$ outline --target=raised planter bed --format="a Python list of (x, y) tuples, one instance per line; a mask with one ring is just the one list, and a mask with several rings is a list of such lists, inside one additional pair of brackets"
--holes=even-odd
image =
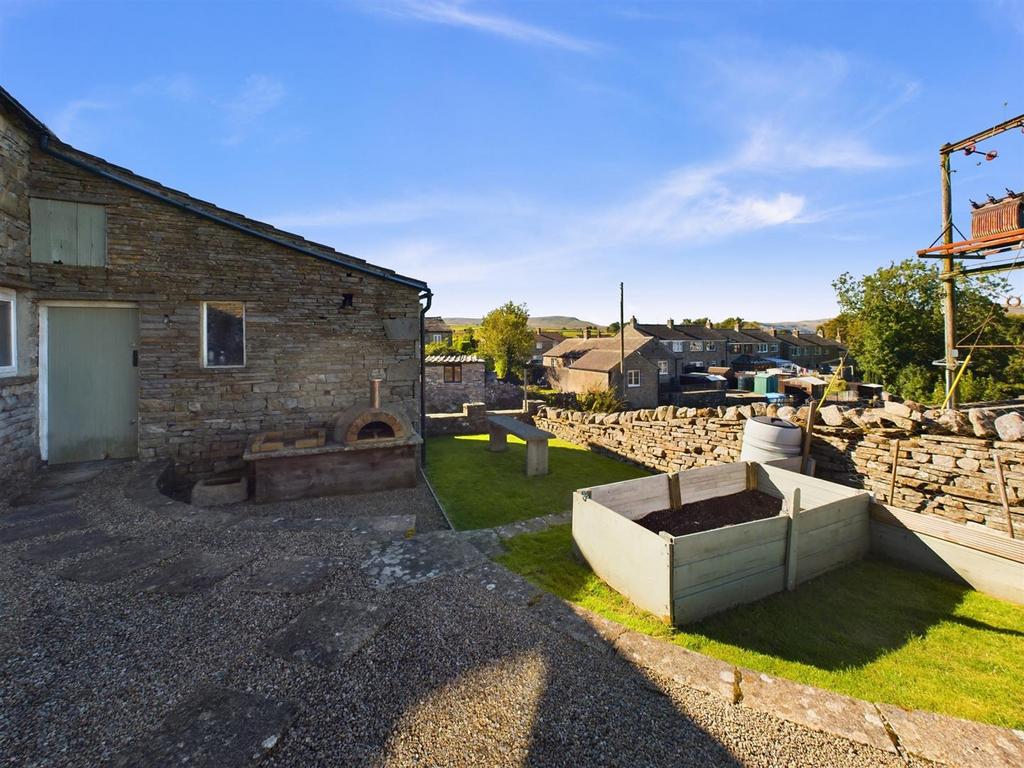
[[(572, 529), (575, 545), (597, 575), (639, 607), (675, 624), (688, 623), (737, 604), (754, 601), (796, 585), (866, 555), (870, 544), (869, 513), (870, 494), (780, 468), (751, 462), (741, 462), (643, 478), (580, 490), (574, 493)], [(737, 519), (750, 521), (679, 535), (650, 530), (638, 521), (651, 515), (647, 523), (673, 520), (666, 527), (685, 531), (687, 514), (700, 515), (701, 508), (714, 511), (714, 522)], [(761, 494), (784, 502), (773, 516)], [(706, 527), (698, 519), (691, 527)]]

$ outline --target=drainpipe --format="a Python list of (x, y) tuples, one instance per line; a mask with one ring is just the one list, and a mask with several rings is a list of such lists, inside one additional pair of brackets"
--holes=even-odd
[(420, 322), (419, 343), (421, 351), (420, 356), (420, 423), (421, 429), (420, 433), (423, 440), (421, 444), (421, 466), (426, 467), (427, 446), (425, 430), (426, 426), (425, 397), (425, 346), (424, 342), (425, 326), (425, 317), (432, 304), (432, 292), (428, 289), (419, 295), (419, 300), (425, 300), (425, 305), (422, 306), (420, 314)]

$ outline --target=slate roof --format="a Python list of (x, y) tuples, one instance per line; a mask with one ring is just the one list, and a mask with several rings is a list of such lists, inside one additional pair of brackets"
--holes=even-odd
[(718, 341), (725, 341), (726, 337), (722, 329), (710, 329), (705, 326), (699, 325), (687, 325), (685, 326), (677, 326), (676, 330), (681, 332), (695, 339), (701, 340)]
[[(619, 366), (621, 361), (620, 350), (616, 349), (596, 349), (587, 352), (569, 367), (574, 369), (603, 372), (609, 371)], [(625, 353), (627, 358), (643, 346), (642, 344), (631, 349), (627, 342)]]
[(478, 357), (474, 355), (431, 355), (425, 357), (425, 363), (429, 365), (445, 365), (456, 364), (485, 363), (484, 359)]
[(666, 325), (648, 324), (638, 324), (635, 326), (635, 330), (661, 340), (696, 340), (697, 337), (688, 334), (680, 330), (679, 327), (670, 328)]
[(424, 317), (424, 327), (426, 332), (452, 332), (451, 327), (447, 325), (443, 318), (438, 316), (439, 317)]

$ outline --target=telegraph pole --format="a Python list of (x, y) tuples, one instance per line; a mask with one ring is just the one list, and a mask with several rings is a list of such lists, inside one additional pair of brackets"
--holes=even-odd
[[(957, 408), (957, 397), (953, 387), (956, 364), (955, 349), (955, 287), (953, 273), (954, 263), (952, 255), (947, 255), (943, 261), (944, 268), (943, 281), (944, 348), (945, 356), (944, 380), (949, 409)], [(950, 151), (940, 150), (943, 241), (947, 245), (953, 242)]]
[(620, 340), (620, 385), (622, 397), (624, 400), (626, 396), (625, 362), (624, 318), (624, 283), (620, 281), (620, 326), (619, 330)]

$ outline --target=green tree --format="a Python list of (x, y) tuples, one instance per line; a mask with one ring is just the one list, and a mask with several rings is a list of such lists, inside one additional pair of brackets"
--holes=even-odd
[[(844, 337), (866, 380), (878, 382), (904, 396), (927, 400), (940, 378), (941, 369), (931, 363), (943, 356), (942, 284), (938, 266), (917, 260), (904, 260), (859, 278), (845, 272), (833, 283), (840, 308)], [(961, 278), (957, 283), (957, 342), (965, 346), (973, 344), (981, 328), (980, 344), (1007, 343), (1014, 328), (997, 302), (1005, 293), (1008, 284), (999, 277)], [(973, 394), (999, 390), (1000, 384), (1020, 387), (1021, 382), (1007, 382), (1005, 374), (1013, 356), (1008, 350), (977, 349), (972, 358), (970, 377), (965, 373), (963, 386)]]
[(620, 324), (617, 320), (607, 326), (607, 330), (612, 334), (617, 334), (620, 328)]
[(511, 301), (491, 311), (484, 317), (479, 330), (478, 351), (492, 360), (498, 377), (507, 380), (511, 373), (526, 365), (531, 358), (534, 334), (528, 325), (529, 314), (525, 304), (518, 305)]

